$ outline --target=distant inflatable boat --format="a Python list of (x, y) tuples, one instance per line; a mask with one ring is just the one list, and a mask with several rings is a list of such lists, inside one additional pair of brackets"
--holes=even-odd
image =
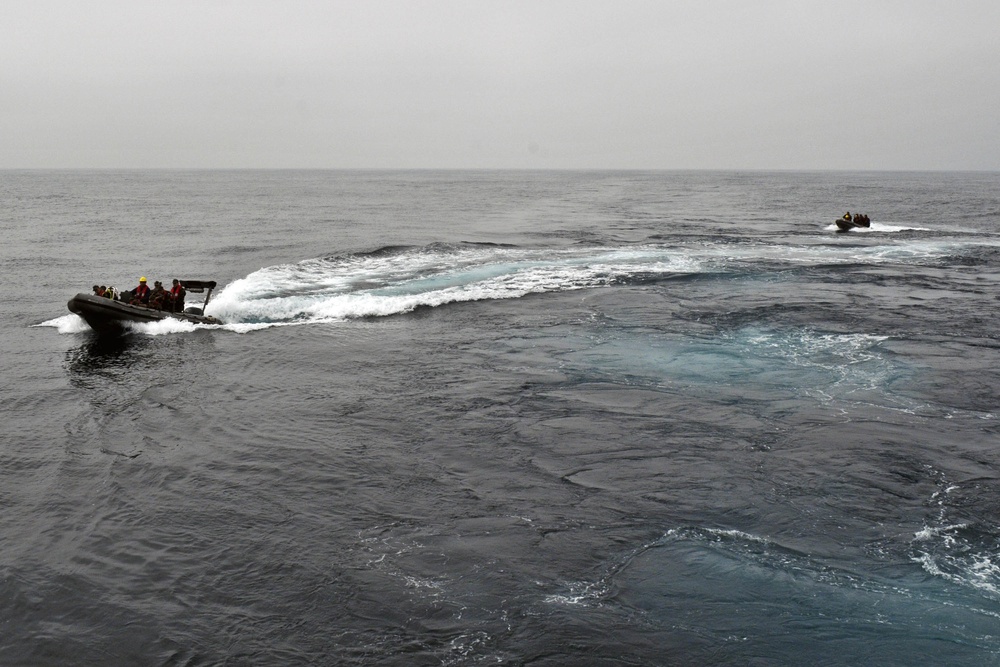
[(870, 222), (857, 222), (843, 218), (837, 218), (836, 223), (839, 232), (846, 232), (856, 228), (870, 228)]
[(85, 320), (90, 327), (99, 333), (121, 333), (129, 323), (149, 323), (172, 319), (193, 323), (218, 325), (223, 322), (211, 316), (204, 315), (204, 310), (217, 283), (213, 281), (184, 280), (180, 282), (188, 293), (206, 293), (206, 298), (201, 307), (188, 307), (182, 312), (172, 312), (141, 305), (130, 304), (125, 300), (117, 300), (86, 293), (79, 293), (68, 301), (68, 309)]

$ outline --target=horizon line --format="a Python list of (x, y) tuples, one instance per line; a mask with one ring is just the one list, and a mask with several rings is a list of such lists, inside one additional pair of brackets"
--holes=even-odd
[(1000, 173), (1000, 168), (860, 168), (809, 167), (803, 168), (745, 167), (265, 167), (251, 166), (237, 167), (171, 166), (59, 167), (0, 167), (0, 172), (51, 171), (91, 171), (96, 172), (135, 171), (293, 171), (416, 172), (420, 171), (429, 172), (741, 172), (764, 173), (795, 172), (843, 173)]

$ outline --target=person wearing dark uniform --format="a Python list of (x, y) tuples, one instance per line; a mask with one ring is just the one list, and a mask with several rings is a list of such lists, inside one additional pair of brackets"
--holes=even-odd
[(167, 292), (160, 281), (154, 281), (154, 287), (149, 296), (149, 306), (158, 310), (163, 310), (167, 296)]

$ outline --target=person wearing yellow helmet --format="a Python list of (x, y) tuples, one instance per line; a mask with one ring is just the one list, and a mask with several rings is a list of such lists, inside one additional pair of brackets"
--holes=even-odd
[(139, 279), (139, 285), (132, 291), (133, 297), (131, 303), (146, 304), (148, 303), (150, 295), (150, 288), (148, 287), (146, 277), (144, 276)]

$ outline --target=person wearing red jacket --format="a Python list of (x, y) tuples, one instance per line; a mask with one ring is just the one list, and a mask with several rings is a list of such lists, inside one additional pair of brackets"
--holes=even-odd
[(186, 291), (183, 287), (179, 280), (175, 278), (172, 285), (170, 292), (171, 301), (173, 306), (173, 312), (184, 312), (184, 300), (186, 295)]
[(150, 295), (150, 289), (147, 284), (146, 278), (144, 276), (139, 279), (139, 284), (132, 292), (133, 297), (130, 303), (144, 305), (148, 303)]

